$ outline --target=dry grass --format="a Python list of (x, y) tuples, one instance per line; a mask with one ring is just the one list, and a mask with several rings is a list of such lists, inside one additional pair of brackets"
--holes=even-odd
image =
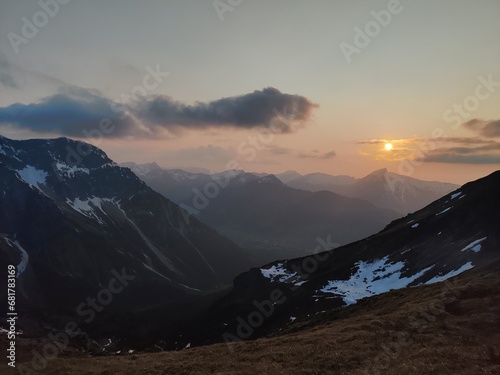
[[(445, 296), (446, 286), (440, 284), (397, 291), (365, 300), (339, 313), (333, 312), (321, 314), (307, 321), (297, 321), (279, 336), (232, 345), (233, 353), (225, 343), (175, 352), (147, 353), (88, 358), (69, 357), (52, 360), (42, 373), (55, 375), (64, 374), (166, 374), (170, 375), (183, 374), (195, 375), (214, 374), (294, 374), (313, 375), (342, 374), (500, 374), (500, 273), (492, 270), (488, 272), (473, 272), (460, 276)], [(444, 302), (444, 310), (439, 310), (440, 302)]]

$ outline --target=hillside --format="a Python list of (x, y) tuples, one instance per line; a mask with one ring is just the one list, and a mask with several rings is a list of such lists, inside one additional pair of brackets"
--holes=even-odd
[[(444, 375), (495, 374), (500, 374), (500, 265), (496, 263), (485, 268), (469, 271), (445, 283), (401, 290), (366, 299), (355, 305), (337, 310), (329, 310), (310, 317), (301, 317), (293, 322), (287, 322), (281, 333), (257, 340), (233, 344), (230, 349), (225, 343), (174, 352), (148, 353), (124, 353), (101, 357), (89, 357), (71, 351), (57, 359), (50, 361), (46, 370), (39, 373), (52, 375), (75, 374), (160, 374), (179, 375), (232, 374), (250, 375), (257, 374), (339, 375), (386, 374), (390, 375), (411, 374)], [(25, 351), (40, 344), (23, 340), (23, 360), (32, 359)], [(18, 372), (6, 370), (6, 374)]]

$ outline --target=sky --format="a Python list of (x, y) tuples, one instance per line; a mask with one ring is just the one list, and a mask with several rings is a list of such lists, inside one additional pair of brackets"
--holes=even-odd
[(16, 139), (66, 136), (83, 140), (101, 147), (114, 161), (155, 162), (166, 168), (203, 168), (215, 172), (235, 167), (256, 172), (279, 173), (293, 169), (303, 174), (317, 172), (360, 177), (381, 168), (420, 179), (464, 183), (500, 169), (500, 4), (499, 0), (392, 0), (388, 1), (292, 0), (107, 0), (49, 0), (31, 1), (5, 0), (0, 3), (0, 135)]

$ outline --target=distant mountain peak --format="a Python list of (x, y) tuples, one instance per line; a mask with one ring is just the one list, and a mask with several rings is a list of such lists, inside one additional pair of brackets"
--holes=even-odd
[(365, 177), (374, 176), (380, 176), (384, 175), (389, 172), (387, 168), (383, 168), (376, 170), (371, 173)]
[(273, 174), (269, 174), (269, 175), (262, 177), (256, 180), (255, 182), (259, 184), (266, 184), (273, 185), (282, 186), (284, 185), (283, 182), (274, 175)]
[(161, 171), (164, 169), (155, 162), (148, 163), (142, 164), (138, 164), (134, 162), (126, 162), (120, 164), (121, 167), (125, 167), (130, 169), (134, 171), (137, 175), (144, 175), (150, 173), (154, 171)]

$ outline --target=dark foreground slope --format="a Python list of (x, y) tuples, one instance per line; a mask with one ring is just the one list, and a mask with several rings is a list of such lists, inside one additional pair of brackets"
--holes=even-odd
[[(366, 299), (353, 306), (333, 310), (287, 322), (279, 334), (261, 339), (234, 344), (230, 347), (220, 344), (175, 352), (149, 353), (123, 353), (102, 357), (91, 357), (66, 350), (58, 359), (49, 361), (46, 368), (38, 373), (55, 375), (72, 374), (143, 374), (194, 375), (217, 374), (221, 375), (288, 374), (307, 375), (360, 374), (386, 374), (390, 375), (411, 374), (443, 375), (500, 374), (500, 268), (498, 263), (485, 267), (478, 267), (446, 282), (395, 291)], [(25, 340), (19, 346), (21, 362), (31, 362), (30, 348), (40, 348), (42, 343)], [(5, 371), (14, 374), (18, 372)]]
[[(180, 321), (196, 314), (210, 296), (224, 289), (236, 275), (248, 269), (249, 264), (241, 250), (237, 246), (194, 218), (188, 217), (182, 209), (151, 189), (126, 168), (121, 168), (110, 160), (103, 151), (87, 144), (66, 139), (14, 141), (0, 136), (0, 259), (3, 276), (8, 263), (17, 266), (17, 310), (55, 321), (68, 317), (96, 325), (99, 332), (111, 331), (144, 333), (175, 325)], [(0, 299), (2, 312), (6, 307), (6, 277), (1, 280)], [(98, 298), (98, 308), (86, 302), (88, 297)], [(98, 319), (92, 319), (90, 309), (95, 311)], [(143, 315), (158, 309), (157, 314)], [(108, 290), (115, 290), (110, 298)]]

